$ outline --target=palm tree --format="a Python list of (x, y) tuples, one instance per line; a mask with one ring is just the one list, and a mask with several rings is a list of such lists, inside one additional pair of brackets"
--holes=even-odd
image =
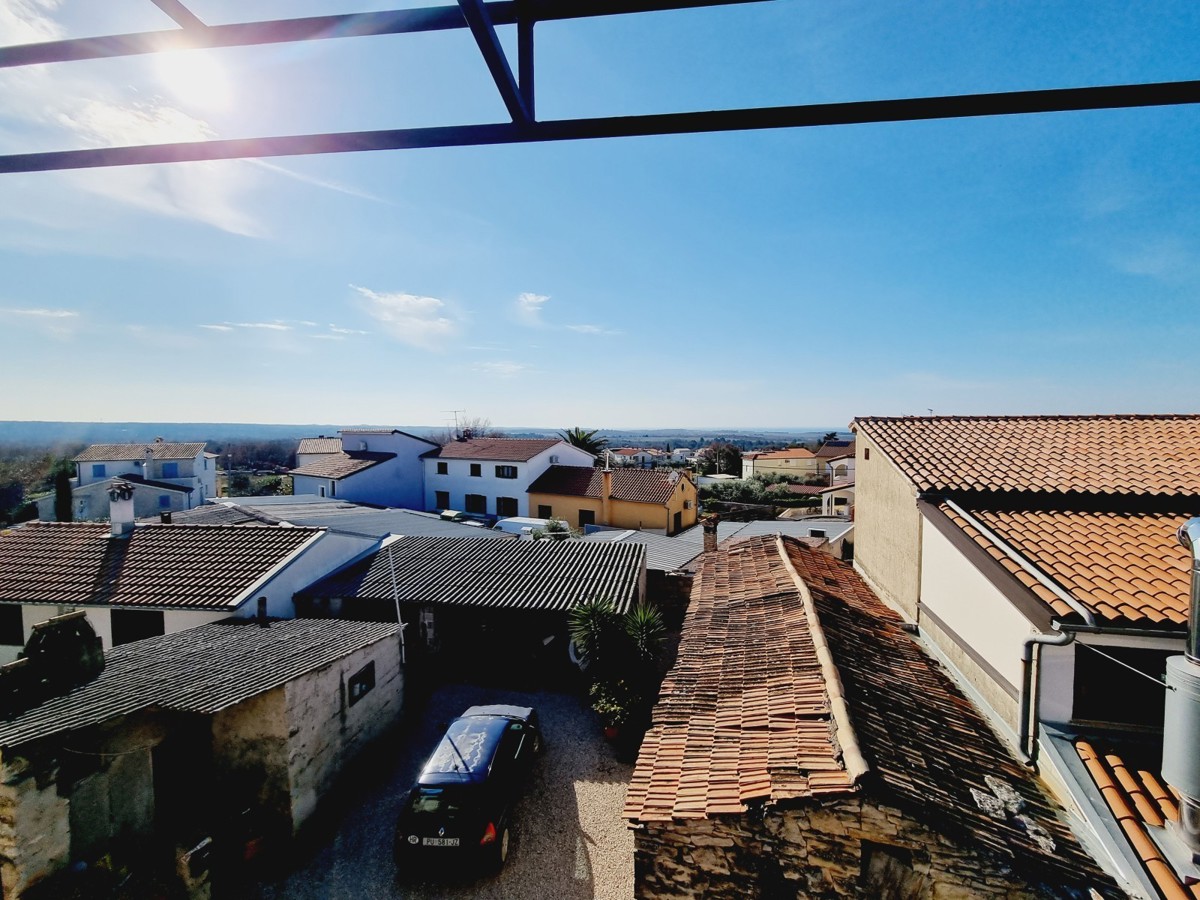
[(599, 429), (587, 431), (576, 426), (569, 429), (559, 432), (560, 437), (569, 444), (594, 455), (599, 455), (604, 450), (608, 443), (606, 438), (597, 437)]

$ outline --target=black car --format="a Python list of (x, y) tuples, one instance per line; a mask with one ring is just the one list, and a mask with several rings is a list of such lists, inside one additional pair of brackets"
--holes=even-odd
[(451, 723), (406, 798), (397, 823), (395, 857), (402, 876), (409, 867), (440, 860), (471, 861), (497, 868), (504, 864), (509, 849), (511, 813), (534, 757), (543, 750), (543, 738), (536, 711), (528, 707), (496, 705), (471, 707)]

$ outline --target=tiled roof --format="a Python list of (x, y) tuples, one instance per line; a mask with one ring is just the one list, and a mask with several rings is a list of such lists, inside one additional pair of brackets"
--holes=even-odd
[(1120, 756), (1085, 740), (1077, 740), (1074, 745), (1077, 753), (1120, 827), (1129, 844), (1164, 900), (1195, 900), (1200, 897), (1200, 885), (1184, 885), (1148, 833), (1148, 828), (1162, 828), (1169, 822), (1179, 822), (1178, 805), (1174, 797), (1152, 772), (1136, 766), (1131, 769)]
[(126, 473), (119, 476), (115, 476), (108, 481), (110, 482), (118, 480), (125, 481), (135, 485), (141, 485), (159, 490), (165, 490), (186, 493), (193, 493), (193, 487), (173, 483), (147, 479), (140, 475), (133, 473)]
[(122, 645), (106, 653), (106, 667), (96, 679), (5, 721), (0, 721), (0, 746), (6, 747), (97, 724), (151, 707), (168, 710), (210, 715), (322, 667), (381, 640), (395, 636), (396, 624), (295, 619), (271, 622), (267, 628), (250, 621), (211, 624)]
[(152, 458), (156, 460), (194, 458), (205, 448), (205, 442), (181, 443), (152, 442), (143, 444), (92, 444), (72, 460), (78, 462), (125, 460), (144, 460), (147, 450), (152, 451)]
[(310, 476), (337, 480), (357, 473), (396, 457), (396, 453), (367, 451), (354, 451), (330, 454), (325, 458), (291, 470), (290, 475)]
[(852, 427), (875, 442), (919, 489), (949, 491), (1081, 492), (1104, 495), (1195, 495), (1200, 493), (1200, 415), (1099, 415), (1095, 416), (869, 417), (856, 419)]
[(0, 602), (38, 602), (71, 606), (102, 605), (222, 610), (239, 606), (246, 591), (321, 535), (318, 529), (157, 524), (138, 526), (127, 538), (112, 538), (107, 524), (34, 522), (0, 533)]
[[(1110, 893), (1112, 886), (1060, 819), (1060, 811), (1007, 751), (982, 716), (903, 629), (901, 619), (878, 600), (850, 566), (792, 541), (761, 537), (707, 554), (694, 587), (675, 666), (665, 681), (628, 790), (624, 815), (634, 821), (744, 813), (750, 803), (862, 790), (900, 808), (944, 834), (993, 855), (1031, 882), (1097, 886)], [(870, 772), (856, 787), (848, 776), (830, 721), (830, 676), (816, 664), (814, 642), (817, 628), (827, 642), (848, 708), (851, 725)], [(799, 590), (787, 575), (785, 557), (811, 592), (819, 621), (811, 622), (802, 609)]]
[(744, 454), (744, 458), (752, 459), (756, 460), (765, 459), (771, 460), (776, 459), (809, 459), (814, 458), (814, 454), (810, 451), (804, 448), (793, 448), (784, 450), (755, 452)]
[(819, 485), (809, 485), (780, 483), (772, 486), (768, 489), (775, 493), (788, 493), (798, 495), (819, 495), (825, 489)]
[[(632, 469), (618, 468), (611, 471), (612, 483), (612, 499), (629, 502), (660, 504), (666, 504), (678, 488), (679, 481), (685, 477), (670, 470), (660, 469)], [(600, 499), (603, 495), (603, 472), (593, 467), (567, 466), (554, 465), (550, 467), (529, 486), (528, 493), (548, 494), (595, 498)]]
[(855, 449), (855, 443), (852, 439), (848, 441), (834, 441), (826, 442), (813, 454), (818, 458), (829, 460), (843, 458), (847, 456), (853, 456)]
[(831, 493), (843, 490), (853, 490), (855, 483), (853, 479), (847, 479), (843, 480), (836, 480), (830, 485), (821, 489), (820, 493)]
[(342, 449), (342, 442), (340, 438), (332, 438), (320, 437), (300, 439), (297, 454), (319, 454), (340, 453)]
[(478, 540), (471, 537), (401, 537), (370, 557), (303, 590), (297, 596), (304, 599), (332, 598), (394, 601), (398, 590), (400, 602), (565, 611), (591, 598), (608, 598), (622, 612), (634, 603), (645, 554), (641, 545), (566, 541)]
[(528, 461), (538, 454), (562, 442), (556, 439), (471, 438), (473, 439), (452, 441), (435, 450), (424, 455), (428, 458), (509, 461)]
[[(992, 532), (1106, 623), (1130, 626), (1183, 626), (1187, 623), (1191, 558), (1175, 537), (1177, 527), (1189, 519), (1189, 515), (1104, 513), (1064, 511), (1008, 511), (968, 510), (968, 514)], [(945, 502), (937, 508), (1062, 618), (1077, 621), (1080, 617), (1067, 603), (1020, 566)]]
[[(243, 506), (231, 503), (218, 502), (216, 503), (207, 503), (189, 510), (176, 511), (172, 513), (172, 524), (209, 525), (280, 524), (278, 520)], [(144, 518), (145, 522), (156, 522), (160, 520), (159, 514)]]

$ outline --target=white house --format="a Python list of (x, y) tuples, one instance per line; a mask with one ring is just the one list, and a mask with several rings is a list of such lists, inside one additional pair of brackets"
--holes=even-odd
[(627, 448), (619, 448), (609, 451), (612, 460), (628, 466), (650, 467), (654, 465), (659, 458), (658, 452), (647, 449), (626, 447)]
[(855, 458), (852, 454), (824, 460), (824, 473), (832, 485), (841, 482), (850, 482), (854, 481), (855, 465)]
[(337, 437), (328, 437), (321, 435), (316, 438), (305, 438), (300, 440), (296, 456), (296, 467), (300, 468), (323, 459), (329, 456), (340, 454), (343, 448), (341, 439)]
[(425, 507), (429, 510), (460, 510), (473, 515), (493, 517), (528, 516), (529, 508), (527, 492), (531, 484), (552, 465), (591, 466), (596, 461), (594, 456), (561, 440), (548, 439), (461, 438), (425, 455)]
[[(216, 481), (217, 471), (215, 454), (205, 452), (206, 442), (169, 443), (158, 437), (154, 442), (139, 444), (93, 444), (72, 459), (77, 468), (75, 490), (116, 477), (136, 476), (145, 482), (155, 482), (189, 489), (185, 505), (162, 504), (161, 509), (190, 508), (203, 505), (208, 498), (217, 496)], [(86, 518), (107, 518), (108, 510), (102, 499), (108, 494), (105, 489), (95, 503), (90, 502)]]
[(436, 443), (396, 429), (348, 429), (340, 431), (340, 449), (336, 452), (323, 452), (329, 448), (323, 443), (316, 446), (321, 452), (303, 454), (309, 461), (292, 470), (293, 494), (308, 494), (382, 506), (420, 510), (424, 507), (424, 467), (421, 460), (422, 455), (437, 447)]

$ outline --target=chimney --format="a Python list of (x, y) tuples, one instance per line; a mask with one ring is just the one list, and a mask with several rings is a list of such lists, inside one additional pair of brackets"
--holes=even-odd
[(110, 508), (111, 536), (115, 538), (126, 538), (133, 532), (135, 519), (133, 498), (134, 492), (133, 485), (127, 482), (114, 479), (109, 490)]
[(601, 469), (602, 485), (602, 496), (601, 500), (602, 504), (602, 520), (601, 524), (606, 526), (611, 525), (612, 520), (611, 513), (612, 485), (612, 480), (613, 474), (610, 468)]
[(160, 520), (161, 524), (172, 524), (172, 513), (169, 511), (161, 511), (160, 514)]
[(257, 597), (257, 610), (256, 621), (260, 627), (269, 627), (269, 622), (267, 612), (268, 597), (264, 596)]
[(703, 534), (703, 548), (704, 552), (716, 551), (718, 542), (718, 530), (719, 516), (712, 514), (705, 517), (702, 522)]
[(1163, 741), (1162, 776), (1180, 794), (1179, 819), (1175, 826), (1175, 832), (1185, 845), (1194, 863), (1200, 862), (1200, 755), (1195, 749), (1200, 743), (1200, 518), (1193, 518), (1179, 527), (1177, 534), (1180, 544), (1192, 554), (1189, 616), (1185, 655), (1168, 658), (1166, 664), (1166, 696)]

